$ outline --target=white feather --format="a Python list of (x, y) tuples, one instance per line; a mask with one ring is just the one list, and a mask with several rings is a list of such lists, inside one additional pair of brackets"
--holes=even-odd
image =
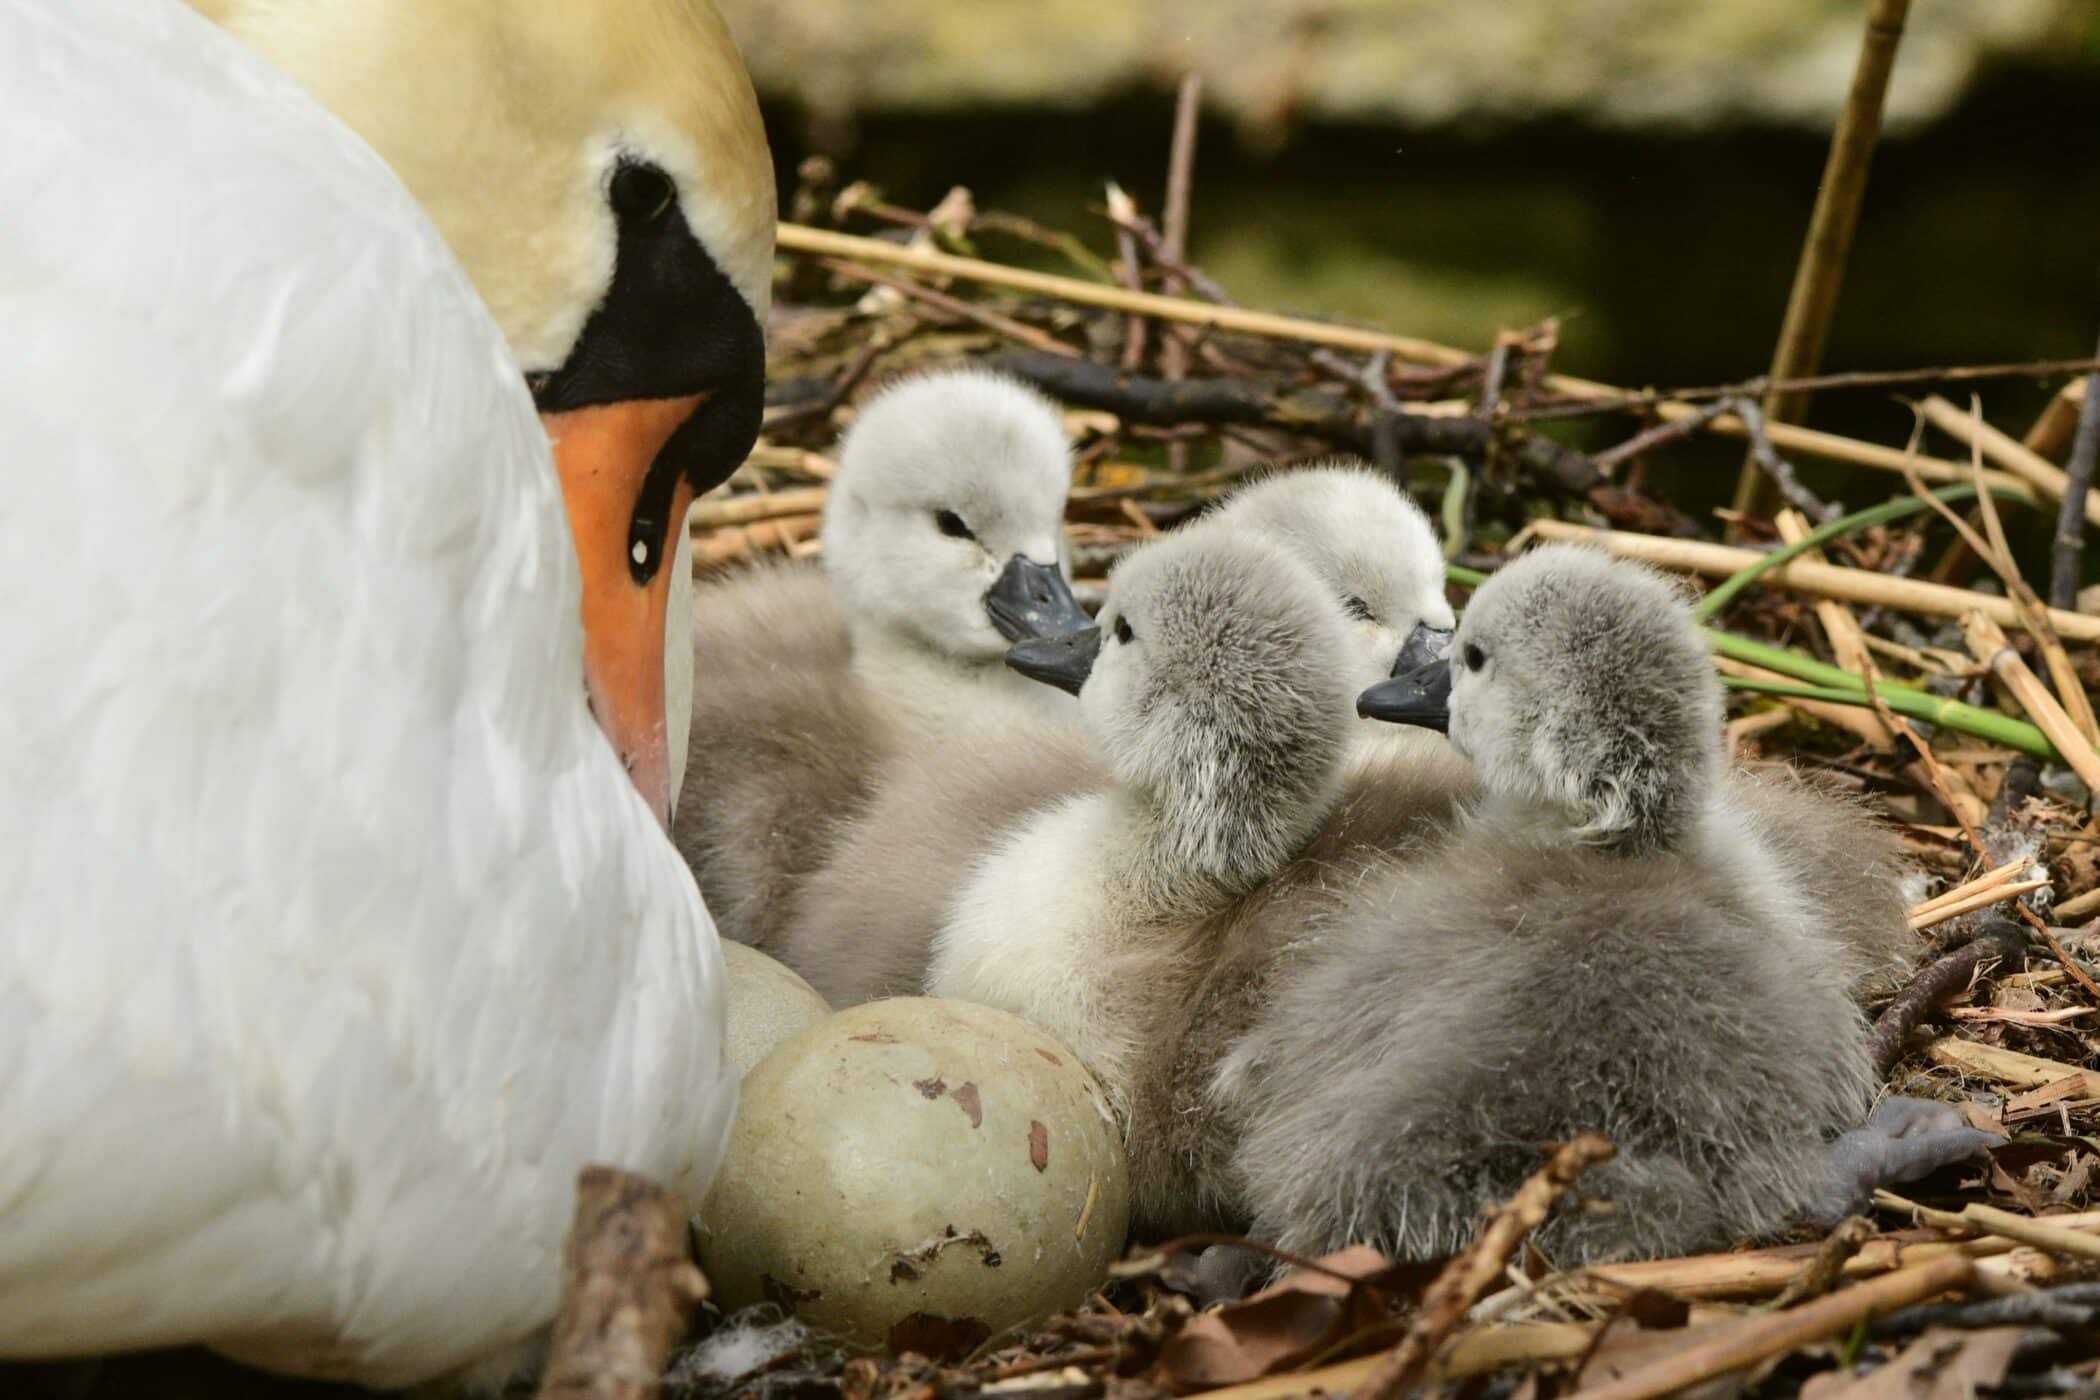
[(721, 1048), (721, 956), (696, 890), (582, 704), (578, 577), (552, 466), (515, 364), (441, 239), (371, 151), (285, 79), (181, 6), (144, 0), (27, 0), (0, 16), (0, 117), (10, 134), (0, 238), (0, 398), (11, 432), (0, 505), (0, 1076), (0, 1356), (34, 1358), (197, 1340), (279, 1368), (395, 1387), (451, 1370), (513, 1343), (550, 1318), (576, 1169), (602, 1160), (660, 1177), (698, 1201), (718, 1159), (735, 1095)]

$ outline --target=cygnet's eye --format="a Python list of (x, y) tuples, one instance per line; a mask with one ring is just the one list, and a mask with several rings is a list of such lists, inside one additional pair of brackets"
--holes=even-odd
[(1127, 618), (1119, 616), (1114, 624), (1113, 635), (1119, 644), (1130, 644), (1133, 640), (1133, 632)]
[(1484, 651), (1476, 644), (1468, 642), (1462, 650), (1462, 660), (1467, 669), (1477, 672), (1484, 666), (1486, 659)]
[(670, 209), (676, 198), (676, 188), (672, 180), (661, 168), (646, 162), (622, 161), (614, 170), (610, 183), (609, 200), (618, 216), (652, 222)]
[(1345, 610), (1352, 618), (1362, 621), (1374, 621), (1375, 617), (1367, 602), (1359, 596), (1351, 595), (1344, 599)]
[(943, 509), (935, 513), (934, 519), (937, 527), (943, 535), (954, 538), (974, 540), (976, 537), (961, 517), (955, 511)]

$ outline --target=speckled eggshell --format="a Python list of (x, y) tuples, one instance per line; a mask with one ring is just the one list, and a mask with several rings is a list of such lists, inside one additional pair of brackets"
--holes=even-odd
[(701, 1216), (701, 1263), (725, 1308), (772, 1300), (816, 1326), (872, 1344), (906, 1346), (916, 1337), (987, 1334), (1082, 1302), (1122, 1251), (1128, 1223), (1129, 1186), (1120, 1130), (1098, 1085), (1064, 1044), (1011, 1014), (960, 1001), (908, 998), (871, 1003), (838, 1013), (781, 1044), (745, 1081), (727, 1158)]
[(740, 1074), (747, 1075), (774, 1047), (832, 1014), (830, 1006), (808, 982), (779, 962), (745, 944), (724, 940), (722, 946), (727, 972), (725, 991), (727, 1014), (725, 1037), (728, 1056)]

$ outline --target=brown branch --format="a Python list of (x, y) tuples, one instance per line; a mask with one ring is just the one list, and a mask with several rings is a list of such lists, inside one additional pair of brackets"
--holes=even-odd
[(1508, 1202), (1492, 1215), (1478, 1239), (1466, 1252), (1452, 1261), (1426, 1290), (1405, 1335), (1354, 1393), (1358, 1400), (1394, 1400), (1419, 1382), (1444, 1342), (1489, 1285), (1500, 1277), (1511, 1255), (1585, 1170), (1610, 1159), (1617, 1151), (1609, 1139), (1592, 1132), (1560, 1146), (1544, 1168), (1529, 1178)]
[(1904, 1057), (1904, 1044), (1911, 1031), (1931, 1012), (1939, 1001), (1966, 987), (1981, 965), (1990, 962), (2009, 963), (2021, 954), (2025, 945), (2023, 930), (2010, 920), (1994, 916), (1975, 938), (1918, 971), (1876, 1020), (1868, 1043), (1878, 1077), (1885, 1078)]
[(1575, 1392), (1574, 1400), (1648, 1400), (1682, 1391), (1701, 1382), (1846, 1332), (1881, 1311), (1907, 1306), (1967, 1285), (1975, 1269), (1969, 1257), (1945, 1256), (1846, 1289), (1794, 1309), (1748, 1318), (1711, 1338), (1683, 1348), (1599, 1386)]
[(2057, 519), (2053, 548), (2049, 605), (2065, 610), (2074, 607), (2081, 575), (2086, 505), (2100, 453), (2100, 373), (2087, 376), (2079, 424), (2066, 465), (2066, 488)]
[(984, 307), (909, 281), (842, 260), (821, 258), (820, 262), (828, 271), (860, 281), (888, 288), (946, 313), (983, 327), (1039, 351), (1055, 355), (1076, 356), (1078, 352), (1044, 332)]
[(1744, 425), (1749, 444), (1749, 458), (1765, 475), (1782, 498), (1806, 515), (1820, 523), (1827, 523), (1837, 518), (1839, 511), (1835, 506), (1822, 501), (1800, 482), (1791, 464), (1781, 457), (1771, 442), (1763, 413), (1755, 403), (1746, 397), (1731, 401), (1729, 406)]
[[(1773, 379), (1813, 372), (1820, 366), (1865, 191), (1870, 163), (1880, 133), (1883, 103), (1911, 0), (1870, 0), (1866, 25), (1849, 92), (1839, 116), (1789, 296), (1770, 371)], [(1767, 494), (1747, 461), (1739, 478), (1734, 506), (1745, 515), (1767, 515)], [(1769, 394), (1761, 408), (1775, 422), (1799, 422), (1807, 406), (1806, 393)]]
[(1603, 396), (1553, 395), (1515, 411), (1520, 417), (1533, 418), (1592, 415), (1602, 413), (1650, 409), (1664, 403), (1691, 404), (1741, 396), (1760, 397), (1772, 392), (1895, 388), (2013, 378), (2049, 378), (2100, 371), (2100, 357), (2069, 360), (2046, 360), (1891, 371), (1849, 371), (1775, 379), (1765, 374), (1729, 384), (1682, 387)]
[(562, 1299), (538, 1396), (540, 1400), (645, 1400), (660, 1394), (662, 1372), (673, 1345), (681, 1338), (693, 1308), (708, 1295), (707, 1283), (687, 1254), (688, 1216), (680, 1198), (645, 1178), (609, 1167), (591, 1165), (578, 1176), (576, 1212), (564, 1251)]
[(1732, 411), (1732, 400), (1722, 399), (1708, 404), (1695, 415), (1663, 423), (1646, 429), (1612, 447), (1593, 455), (1593, 459), (1600, 469), (1607, 471), (1624, 461), (1673, 442), (1688, 438), (1724, 413)]

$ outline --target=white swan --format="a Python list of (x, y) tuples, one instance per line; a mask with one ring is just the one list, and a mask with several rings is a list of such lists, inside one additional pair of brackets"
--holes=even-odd
[[(504, 1355), (550, 1317), (576, 1169), (603, 1160), (656, 1176), (699, 1200), (718, 1159), (735, 1093), (721, 1045), (721, 953), (690, 878), (582, 702), (591, 562), (581, 578), (554, 463), (505, 340), (418, 204), (371, 151), (279, 73), (180, 6), (148, 0), (25, 0), (0, 16), (0, 114), (11, 136), (0, 180), (0, 408), (11, 428), (0, 516), (0, 1111), (0, 1359), (64, 1356), (195, 1341), (291, 1373), (401, 1386)], [(677, 383), (602, 373), (621, 320), (633, 212), (662, 220), (653, 179), (615, 173), (626, 147), (598, 142), (595, 174), (550, 143), (519, 153), (479, 127), (427, 145), (488, 200), (517, 199), (516, 237), (554, 240), (576, 219), (600, 226), (571, 283), (522, 286), (495, 301), (520, 352), (543, 355), (542, 405), (575, 413), (564, 464), (640, 465), (569, 501), (627, 541), (654, 501), (744, 450), (729, 432), (693, 453), (649, 441), (679, 409), (621, 410), (653, 386), (710, 404), (743, 395), (748, 346), (709, 384), (676, 356)], [(590, 613), (594, 686), (612, 728), (646, 714), (663, 589), (628, 588)], [(679, 207), (741, 284), (764, 275), (735, 238), (717, 238), (687, 192)], [(513, 81), (576, 58), (552, 33), (544, 51), (512, 43)], [(554, 73), (540, 74), (541, 112), (590, 128)], [(425, 9), (429, 62), (446, 58), (440, 13), (488, 13), (463, 5)], [(662, 142), (675, 188), (708, 172)], [(552, 24), (557, 7), (519, 4), (518, 24)]]
[(776, 197), (772, 169), (751, 86), (729, 34), (709, 0), (626, 0), (614, 6), (547, 0), (192, 0), (192, 4), (297, 80), (376, 149), (422, 204), (465, 267), (533, 385), (561, 465), (583, 569), (588, 655), (602, 718), (660, 812), (679, 794), (685, 760), (693, 674), (690, 554), (682, 523), (692, 496), (724, 480), (746, 454), (763, 409), (762, 325), (768, 304)]

